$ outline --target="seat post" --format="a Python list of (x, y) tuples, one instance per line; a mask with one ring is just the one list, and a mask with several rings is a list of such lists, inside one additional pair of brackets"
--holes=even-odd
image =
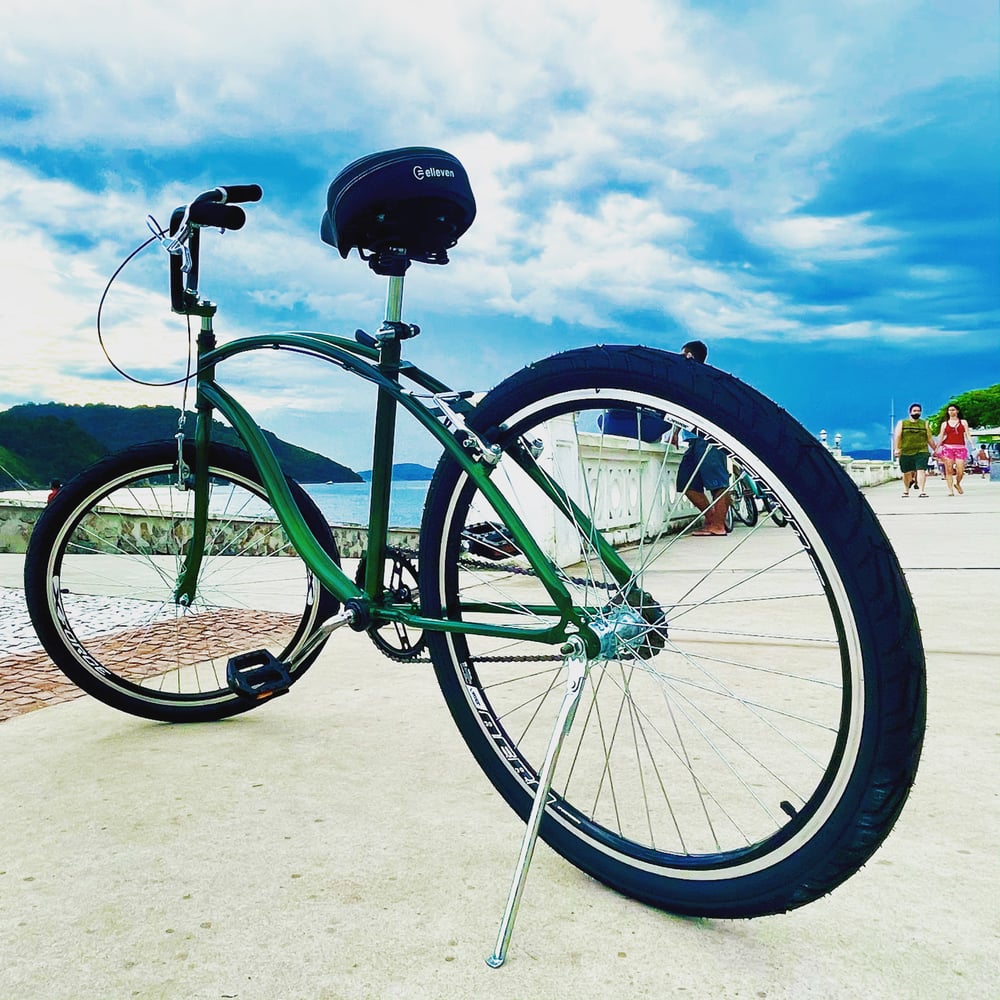
[(385, 312), (385, 319), (387, 323), (401, 323), (404, 276), (400, 275), (389, 276)]
[[(370, 492), (368, 545), (364, 586), (367, 594), (377, 603), (382, 603), (384, 565), (389, 521), (396, 418), (396, 400), (390, 392), (380, 386), (377, 394), (372, 473)], [(393, 381), (398, 383), (401, 352), (400, 330), (402, 309), (403, 279), (401, 275), (389, 275), (385, 311), (385, 322), (376, 334), (380, 355), (377, 367), (382, 374)]]

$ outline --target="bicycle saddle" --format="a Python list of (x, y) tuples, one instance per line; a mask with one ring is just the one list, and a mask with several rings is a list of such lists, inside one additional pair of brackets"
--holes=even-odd
[(475, 202), (466, 171), (457, 158), (439, 148), (407, 147), (368, 155), (351, 163), (331, 182), (321, 226), (321, 240), (337, 248), (344, 259), (355, 246), (377, 274), (401, 274), (412, 260), (434, 264), (447, 264), (447, 250), (454, 245), (475, 219)]

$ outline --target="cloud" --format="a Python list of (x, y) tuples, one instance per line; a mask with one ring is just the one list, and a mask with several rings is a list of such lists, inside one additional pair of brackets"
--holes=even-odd
[(769, 220), (758, 227), (755, 234), (761, 244), (796, 255), (801, 267), (812, 267), (818, 262), (834, 260), (857, 260), (871, 258), (885, 252), (900, 233), (887, 227), (871, 226), (871, 213), (857, 213), (852, 215), (828, 217), (809, 215), (799, 215)]
[[(821, 5), (663, 0), (576, 0), (358, 5), (341, 0), (286, 0), (279, 14), (265, 0), (64, 4), (55, 0), (8, 0), (6, 33), (0, 44), (0, 101), (6, 129), (0, 152), (0, 233), (5, 274), (32, 296), (7, 297), (2, 321), (29, 345), (30, 364), (10, 379), (0, 402), (60, 393), (71, 402), (92, 391), (104, 363), (93, 351), (92, 315), (106, 276), (144, 234), (146, 211), (162, 217), (202, 187), (233, 181), (262, 180), (267, 193), (243, 233), (205, 237), (204, 290), (221, 301), (223, 335), (289, 326), (350, 332), (379, 323), (385, 289), (355, 257), (345, 263), (316, 236), (328, 181), (355, 156), (407, 143), (441, 145), (460, 155), (472, 178), (480, 213), (446, 269), (414, 268), (406, 287), (407, 312), (435, 334), (414, 346), (428, 361), (482, 384), (507, 368), (570, 343), (627, 337), (670, 347), (684, 334), (732, 346), (875, 342), (927, 353), (944, 334), (981, 350), (997, 323), (995, 6), (982, 0), (951, 10), (908, 0)], [(149, 251), (120, 278), (109, 302), (109, 336), (128, 363), (168, 371), (183, 363), (184, 331), (165, 309), (165, 256)], [(299, 401), (251, 365), (247, 389), (266, 410), (317, 412), (333, 402), (321, 378), (298, 374)], [(107, 382), (101, 391), (131, 395), (133, 388)]]

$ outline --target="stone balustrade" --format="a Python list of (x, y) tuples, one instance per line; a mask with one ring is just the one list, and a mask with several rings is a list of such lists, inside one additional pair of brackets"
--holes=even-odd
[(833, 446), (829, 445), (827, 431), (823, 428), (818, 436), (821, 443), (826, 447), (859, 487), (865, 488), (879, 485), (901, 477), (897, 461), (891, 459), (877, 460), (862, 460), (843, 455), (841, 449), (842, 436), (838, 432), (834, 436)]
[[(176, 549), (176, 521), (168, 515), (150, 515), (127, 507), (108, 507), (85, 520), (86, 546), (89, 551), (115, 551), (124, 543), (134, 552), (162, 553)], [(248, 517), (227, 519), (209, 519), (208, 532), (214, 546), (224, 551), (228, 548), (248, 556), (293, 554), (287, 547), (283, 530), (274, 523)], [(0, 498), (0, 553), (24, 553), (34, 525), (45, 506), (43, 501), (26, 499), (8, 500)], [(367, 547), (366, 530), (363, 526), (332, 526), (341, 557), (358, 559)], [(389, 545), (415, 550), (418, 542), (418, 529), (393, 529), (389, 533)]]
[[(580, 508), (595, 511), (594, 523), (616, 546), (641, 541), (641, 537), (679, 530), (697, 515), (696, 508), (677, 491), (677, 470), (681, 456), (675, 448), (623, 437), (581, 432), (576, 429), (571, 414), (548, 421), (540, 433), (543, 447), (538, 464), (563, 486)], [(579, 562), (580, 548), (576, 528), (551, 505), (526, 475), (516, 469), (508, 473), (508, 485), (498, 483), (503, 491), (514, 496), (532, 535), (560, 566)], [(473, 514), (485, 521), (497, 519), (492, 509), (474, 509)]]
[[(639, 542), (644, 534), (679, 531), (697, 515), (695, 508), (677, 491), (677, 472), (681, 455), (677, 450), (660, 443), (647, 443), (628, 438), (580, 432), (568, 416), (548, 421), (540, 464), (566, 487), (572, 498), (587, 510), (594, 504), (596, 525), (618, 545)], [(509, 488), (527, 510), (524, 521), (533, 535), (561, 566), (575, 563), (581, 554), (574, 527), (554, 510), (524, 474), (515, 469)], [(167, 536), (177, 530), (170, 516), (148, 515), (124, 507), (103, 512), (100, 525), (91, 525), (89, 544), (101, 545), (100, 538), (106, 538), (108, 550), (125, 537), (136, 551), (165, 551)], [(0, 497), (0, 552), (22, 553), (45, 502), (26, 494)], [(267, 554), (284, 545), (283, 535), (273, 524), (257, 523), (252, 517), (209, 522), (210, 535), (249, 554)], [(873, 487), (900, 477), (896, 462), (855, 460), (841, 454), (838, 439), (831, 452), (859, 488)], [(365, 526), (332, 526), (341, 556), (357, 559), (367, 547)], [(416, 550), (419, 532), (415, 529), (391, 529), (389, 545)], [(477, 510), (473, 512), (483, 520), (496, 520), (492, 510)], [(539, 502), (529, 500), (534, 493)]]
[(895, 479), (901, 478), (898, 463), (890, 460), (856, 460), (847, 456), (835, 455), (839, 463), (858, 486), (862, 488), (877, 486)]

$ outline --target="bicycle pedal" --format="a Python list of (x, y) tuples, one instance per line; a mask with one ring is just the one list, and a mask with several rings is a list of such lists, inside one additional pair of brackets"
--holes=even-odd
[(266, 650), (257, 650), (238, 655), (229, 659), (227, 666), (227, 681), (230, 689), (240, 696), (250, 700), (257, 701), (287, 693), (292, 683), (292, 679), (286, 665)]

